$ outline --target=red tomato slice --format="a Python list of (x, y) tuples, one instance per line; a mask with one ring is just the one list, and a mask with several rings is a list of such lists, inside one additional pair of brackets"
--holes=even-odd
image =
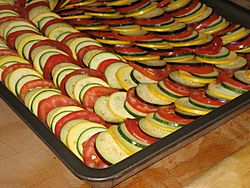
[(92, 136), (86, 141), (82, 144), (83, 150), (83, 161), (85, 165), (91, 168), (100, 169), (106, 168), (110, 166), (110, 164), (109, 164), (105, 161), (102, 158), (98, 153), (95, 147), (95, 142), (97, 137), (99, 133), (96, 134)]
[(29, 12), (31, 10), (36, 7), (41, 6), (48, 6), (49, 8), (49, 3), (44, 1), (37, 1), (39, 2), (35, 2), (30, 4), (25, 7), (25, 10)]
[(93, 12), (103, 13), (107, 13), (108, 12), (113, 11), (112, 7), (108, 7), (108, 6), (101, 7), (93, 6), (94, 7), (90, 6), (85, 6), (81, 9)]
[(180, 65), (181, 66), (177, 66), (177, 69), (185, 71), (190, 73), (199, 74), (207, 74), (211, 73), (215, 71), (213, 67), (209, 65), (197, 66), (188, 66), (190, 65), (186, 66)]
[(40, 101), (38, 105), (38, 119), (40, 119), (44, 124), (46, 121), (46, 119), (49, 112), (53, 109), (60, 106), (69, 106), (73, 105), (77, 106), (81, 106), (79, 102), (73, 99), (61, 94), (56, 94)]
[(158, 107), (150, 104), (146, 103), (136, 95), (135, 88), (131, 88), (127, 91), (126, 100), (132, 107), (141, 112), (145, 113), (149, 113), (154, 112), (158, 110)]
[(145, 51), (140, 48), (133, 46), (115, 46), (113, 47), (116, 52), (127, 53), (134, 53), (132, 52), (137, 53), (143, 52)]
[(22, 63), (16, 63), (18, 64), (13, 64), (5, 68), (2, 73), (1, 78), (4, 83), (4, 81), (5, 79), (8, 74), (9, 73), (14, 70), (20, 68), (24, 67), (29, 68), (33, 69), (32, 68), (34, 67), (30, 64)]
[(247, 34), (249, 35), (244, 38), (240, 40), (236, 41), (233, 42), (225, 46), (230, 50), (233, 51), (238, 50), (250, 45), (250, 34)]
[(181, 85), (175, 82), (171, 81), (167, 78), (163, 80), (164, 85), (169, 89), (174, 92), (183, 96), (189, 96), (192, 91), (193, 91), (192, 89), (187, 87), (183, 85)]
[(58, 23), (64, 23), (64, 20), (60, 18), (55, 18), (51, 20), (47, 22), (46, 21), (46, 25), (45, 23), (41, 29), (41, 32), (44, 33), (47, 28), (48, 27), (53, 24)]
[(105, 95), (109, 95), (113, 93), (118, 91), (119, 90), (110, 87), (100, 86), (94, 86), (87, 90), (83, 97), (82, 102), (82, 104), (86, 109), (93, 110), (96, 100), (100, 97)]
[(226, 104), (222, 101), (215, 100), (211, 98), (207, 97), (204, 90), (198, 90), (200, 91), (193, 92), (190, 94), (190, 98), (194, 99), (194, 100), (204, 104), (218, 106), (218, 107), (223, 105)]
[(62, 80), (60, 85), (60, 89), (62, 93), (62, 94), (67, 95), (66, 89), (65, 88), (65, 84), (70, 77), (76, 75), (80, 74), (96, 77), (103, 79), (105, 82), (106, 80), (106, 78), (104, 74), (99, 72), (99, 71), (93, 69), (85, 68), (80, 68), (82, 69), (78, 69), (66, 75)]
[(159, 139), (152, 137), (146, 134), (140, 129), (139, 125), (138, 120), (134, 119), (126, 119), (125, 122), (124, 122), (127, 129), (129, 133), (138, 139), (149, 144), (152, 144), (159, 140)]
[(30, 60), (31, 58), (31, 54), (34, 49), (40, 46), (50, 46), (55, 47), (55, 48), (60, 50), (64, 52), (70, 56), (73, 57), (72, 51), (71, 50), (67, 45), (63, 44), (62, 43), (55, 40), (47, 39), (45, 40), (41, 40), (32, 45), (31, 49), (30, 47), (29, 56)]
[(99, 21), (103, 24), (107, 24), (111, 26), (114, 25), (122, 25), (127, 24), (125, 25), (129, 24), (133, 24), (132, 20), (130, 19), (123, 18), (121, 19), (102, 19)]
[(211, 16), (210, 16), (206, 19), (201, 21), (201, 22), (191, 25), (191, 26), (193, 29), (198, 31), (204, 28), (213, 22), (220, 17), (219, 16), (216, 12), (213, 12)]
[(231, 23), (229, 26), (222, 30), (218, 31), (214, 33), (213, 32), (213, 37), (219, 37), (221, 35), (225, 34), (229, 32), (237, 27), (237, 24), (235, 23)]
[(184, 15), (184, 14), (188, 13), (194, 9), (200, 1), (198, 0), (193, 0), (189, 5), (182, 8), (169, 13), (171, 16), (175, 17)]
[(138, 1), (135, 3), (131, 5), (125, 6), (121, 8), (117, 8), (117, 12), (118, 11), (121, 13), (125, 13), (125, 14), (134, 10), (139, 9), (139, 8), (144, 6), (145, 5), (150, 1), (146, 0), (141, 0), (143, 1)]
[(221, 82), (225, 82), (231, 84), (236, 87), (247, 90), (250, 90), (250, 86), (244, 84), (234, 79), (227, 74), (223, 72), (220, 72), (218, 80), (223, 81)]
[(214, 39), (214, 40), (208, 44), (202, 47), (198, 47), (194, 49), (194, 52), (198, 54), (205, 54), (210, 55), (217, 54), (223, 46), (223, 42), (221, 38), (217, 37), (215, 38)]
[(105, 39), (105, 38), (110, 39), (114, 39), (115, 37), (115, 32), (113, 31), (88, 31), (88, 35), (89, 34), (94, 37)]
[(9, 34), (8, 35), (6, 41), (8, 45), (11, 49), (15, 49), (15, 42), (18, 36), (19, 36), (24, 33), (32, 33), (36, 34), (38, 33), (32, 30), (20, 30), (18, 31), (13, 32)]
[(175, 107), (172, 105), (170, 106), (165, 106), (159, 107), (159, 110), (157, 112), (158, 115), (164, 119), (168, 121), (174, 122), (182, 124), (188, 124), (192, 122), (194, 120), (190, 119), (186, 119), (181, 117), (177, 115), (176, 115), (175, 111)]
[(78, 19), (74, 19), (68, 20), (68, 23), (72, 25), (89, 25), (101, 23), (99, 21), (92, 19), (82, 19), (76, 18)]
[(150, 40), (155, 38), (155, 36), (151, 34), (141, 35), (127, 36), (123, 35), (119, 35), (119, 33), (115, 33), (115, 35), (114, 35), (116, 39), (124, 41), (139, 41)]
[(15, 51), (11, 49), (0, 49), (0, 56), (4, 56), (9, 55), (14, 56), (18, 56), (18, 55), (17, 51)]
[(171, 20), (171, 18), (172, 18), (169, 14), (165, 13), (161, 16), (156, 18), (148, 19), (135, 20), (134, 22), (137, 24), (142, 25), (152, 25), (161, 24)]
[(193, 50), (189, 48), (173, 48), (175, 49), (171, 49), (171, 51), (157, 51), (153, 52), (155, 51), (150, 52), (150, 54), (154, 55), (167, 56), (165, 57), (172, 56), (178, 56), (179, 54), (183, 54), (192, 52)]
[(155, 69), (143, 67), (134, 63), (130, 62), (128, 64), (136, 70), (145, 76), (153, 80), (158, 81), (162, 80), (162, 79), (166, 78), (171, 71), (171, 66), (166, 66), (165, 68), (159, 69)]
[(55, 128), (55, 135), (58, 137), (60, 137), (61, 130), (66, 123), (72, 120), (79, 119), (87, 120), (93, 122), (99, 123), (105, 125), (105, 122), (102, 118), (102, 117), (93, 112), (83, 109), (84, 110), (75, 111), (68, 114), (64, 116), (56, 123)]
[(67, 62), (70, 63), (74, 63), (76, 64), (73, 58), (67, 55), (61, 54), (53, 54), (55, 55), (51, 55), (47, 60), (44, 67), (43, 73), (43, 77), (47, 79), (52, 79), (51, 74), (52, 69), (58, 64)]
[(38, 88), (54, 88), (54, 87), (53, 83), (49, 80), (45, 79), (35, 79), (37, 80), (32, 80), (24, 84), (21, 88), (19, 96), (21, 100), (24, 100), (26, 94), (33, 89)]
[(93, 45), (89, 45), (87, 46), (86, 46), (80, 49), (77, 54), (77, 58), (80, 63), (81, 61), (81, 67), (84, 67), (85, 66), (84, 63), (82, 63), (83, 58), (85, 54), (89, 51), (97, 49), (104, 50), (105, 50), (105, 48), (101, 46)]
[(65, 43), (71, 39), (81, 37), (87, 37), (87, 35), (83, 33), (79, 32), (75, 32), (71, 33), (64, 37), (61, 42), (64, 43)]
[(162, 1), (158, 2), (158, 6), (161, 7), (163, 7), (170, 3), (171, 0), (160, 0)]
[(121, 60), (115, 59), (109, 59), (102, 61), (97, 68), (97, 70), (101, 72), (102, 73), (104, 73), (106, 69), (109, 65), (114, 64), (112, 63), (123, 62)]
[(177, 40), (186, 38), (192, 35), (194, 31), (192, 29), (188, 29), (179, 33), (172, 34), (166, 35), (158, 35), (156, 36), (162, 39), (169, 40)]

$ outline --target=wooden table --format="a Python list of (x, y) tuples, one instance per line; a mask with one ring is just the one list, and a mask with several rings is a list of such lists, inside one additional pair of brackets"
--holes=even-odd
[[(187, 185), (190, 187), (220, 187), (221, 184), (224, 187), (233, 187), (240, 184), (250, 185), (249, 179), (250, 173), (250, 109), (230, 121), (192, 143), (165, 158), (118, 185), (115, 187), (122, 188), (132, 186), (135, 188), (139, 187), (162, 188), (168, 187), (173, 188), (178, 188)], [(88, 188), (89, 186), (74, 176), (63, 164), (19, 118), (1, 99), (0, 102), (0, 173), (0, 183), (1, 187), (78, 187)]]

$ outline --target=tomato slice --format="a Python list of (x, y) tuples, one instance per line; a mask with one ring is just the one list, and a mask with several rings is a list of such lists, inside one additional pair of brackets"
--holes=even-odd
[(169, 78), (167, 78), (163, 80), (164, 85), (169, 89), (174, 92), (183, 96), (189, 96), (192, 91), (193, 91), (192, 89), (187, 87), (183, 85), (181, 85), (168, 79)]
[(222, 30), (218, 31), (214, 33), (213, 32), (213, 37), (219, 37), (221, 35), (225, 34), (229, 32), (237, 27), (237, 24), (235, 23), (231, 23), (229, 26)]
[(96, 70), (87, 68), (80, 68), (82, 69), (78, 69), (66, 75), (62, 80), (60, 85), (60, 89), (62, 93), (62, 94), (67, 95), (67, 93), (65, 88), (65, 84), (70, 77), (76, 75), (80, 74), (96, 77), (103, 79), (105, 82), (106, 80), (106, 78), (104, 74)]
[(81, 61), (81, 65), (79, 66), (83, 67), (85, 66), (84, 63), (82, 63), (83, 58), (85, 54), (89, 51), (97, 49), (101, 50), (105, 50), (105, 48), (101, 46), (93, 45), (90, 45), (86, 46), (80, 49), (77, 54), (77, 58), (80, 63)]
[(175, 111), (175, 107), (172, 105), (168, 106), (164, 106), (160, 107), (159, 108), (157, 112), (158, 115), (164, 119), (168, 121), (175, 122), (181, 124), (188, 124), (192, 122), (194, 120), (192, 119), (186, 119), (181, 117), (177, 115), (176, 115)]
[(111, 26), (115, 26), (117, 25), (121, 26), (124, 25), (133, 24), (132, 20), (127, 18), (128, 19), (124, 18), (121, 18), (123, 19), (102, 19), (100, 20), (102, 24), (107, 24)]
[(66, 123), (72, 120), (79, 119), (87, 120), (93, 122), (99, 123), (105, 125), (105, 121), (102, 118), (102, 117), (93, 112), (84, 109), (82, 110), (71, 112), (68, 114), (64, 116), (56, 123), (55, 128), (55, 135), (58, 137), (60, 137), (61, 130)]
[(167, 35), (158, 35), (156, 36), (162, 39), (169, 40), (178, 40), (186, 38), (192, 35), (194, 31), (192, 29), (188, 29), (186, 30), (185, 30), (179, 33), (175, 33)]
[(202, 47), (198, 47), (194, 49), (194, 52), (198, 54), (205, 54), (210, 55), (217, 54), (223, 46), (223, 42), (221, 38), (217, 37), (215, 38), (214, 39), (214, 40), (207, 45), (206, 45)]
[(100, 133), (96, 133), (96, 134), (92, 136), (86, 141), (82, 144), (83, 150), (83, 161), (85, 165), (91, 168), (100, 169), (106, 168), (110, 166), (111, 165), (102, 159), (102, 158), (98, 153), (95, 147), (95, 143), (96, 139), (99, 134)]
[(161, 7), (163, 7), (170, 3), (171, 0), (162, 0), (158, 2), (158, 6)]
[(208, 18), (197, 23), (191, 25), (191, 26), (193, 29), (198, 31), (204, 28), (213, 22), (220, 17), (219, 16), (216, 12), (214, 12), (209, 16), (208, 17)]
[(141, 7), (142, 7), (148, 3), (148, 0), (143, 0), (141, 1), (137, 1), (133, 4), (131, 5), (130, 3), (130, 5), (119, 8), (117, 8), (117, 12), (118, 11), (121, 13), (125, 13), (125, 14), (132, 11), (140, 8)]
[(8, 45), (11, 49), (15, 49), (15, 42), (18, 36), (19, 36), (24, 33), (32, 33), (36, 34), (38, 33), (32, 30), (20, 30), (18, 31), (17, 31), (10, 33), (7, 37), (6, 41)]
[(169, 13), (171, 16), (175, 17), (183, 15), (189, 12), (195, 8), (200, 1), (198, 0), (193, 0), (189, 5), (182, 8)]
[(18, 64), (13, 64), (5, 68), (2, 73), (1, 78), (4, 83), (4, 81), (5, 79), (8, 74), (9, 73), (14, 70), (20, 68), (24, 67), (27, 68), (31, 68), (32, 70), (33, 66), (31, 64), (21, 63), (16, 63)]
[(24, 84), (21, 88), (19, 96), (21, 100), (24, 100), (26, 94), (30, 91), (36, 88), (54, 88), (54, 87), (53, 83), (49, 80), (45, 79), (35, 79), (37, 80), (32, 80)]
[(215, 71), (213, 67), (208, 65), (198, 66), (185, 66), (181, 65), (177, 67), (177, 69), (185, 71), (190, 73), (199, 74), (207, 74), (211, 73)]
[(224, 105), (225, 103), (223, 101), (215, 100), (211, 98), (207, 97), (207, 95), (206, 95), (204, 90), (198, 90), (200, 91), (193, 92), (190, 94), (190, 98), (194, 99), (194, 100), (207, 105), (211, 105), (218, 106), (218, 107)]
[(171, 66), (166, 66), (165, 68), (159, 69), (155, 69), (143, 67), (134, 63), (130, 62), (128, 64), (136, 70), (145, 76), (153, 80), (158, 81), (162, 80), (162, 79), (166, 78), (171, 71)]
[(227, 48), (232, 51), (238, 50), (250, 45), (250, 34), (247, 34), (249, 35), (244, 38), (240, 40), (229, 43), (231, 44), (226, 45)]
[(96, 100), (100, 97), (105, 95), (109, 95), (113, 93), (118, 91), (119, 90), (110, 87), (100, 86), (94, 86), (87, 90), (83, 97), (82, 102), (82, 104), (86, 109), (93, 110)]
[(145, 113), (149, 113), (154, 112), (158, 110), (158, 107), (144, 102), (143, 100), (139, 98), (136, 94), (135, 88), (131, 88), (127, 91), (126, 100), (132, 107), (141, 112)]
[(52, 69), (58, 64), (66, 62), (71, 62), (76, 64), (74, 59), (71, 57), (67, 55), (63, 54), (53, 54), (55, 55), (51, 55), (47, 60), (44, 67), (43, 73), (43, 77), (46, 79), (52, 79), (51, 74)]
[(41, 6), (48, 6), (49, 8), (49, 3), (44, 1), (37, 1), (39, 2), (35, 2), (30, 4), (25, 7), (25, 10), (29, 12), (31, 10), (36, 7)]
[(18, 56), (18, 54), (15, 50), (9, 49), (0, 49), (0, 56), (4, 56), (8, 55), (13, 56)]
[(115, 46), (113, 47), (115, 51), (119, 53), (119, 52), (122, 53), (138, 53), (143, 52), (145, 51), (140, 48), (133, 46)]
[(55, 18), (51, 20), (47, 22), (46, 21), (46, 25), (45, 23), (41, 29), (40, 27), (41, 32), (44, 33), (47, 28), (48, 27), (53, 24), (56, 23), (63, 23), (64, 22), (63, 19), (59, 18)]
[(61, 41), (62, 43), (67, 44), (65, 43), (71, 39), (81, 37), (87, 37), (87, 35), (83, 33), (79, 32), (75, 32), (71, 33), (64, 37)]
[(129, 133), (138, 139), (149, 144), (152, 144), (159, 140), (159, 139), (152, 137), (146, 134), (140, 129), (139, 124), (137, 119), (126, 119), (125, 122), (124, 122), (127, 129)]
[(140, 35), (136, 35), (132, 36), (133, 35), (128, 36), (124, 35), (119, 35), (119, 33), (115, 33), (115, 35), (114, 35), (116, 39), (124, 41), (139, 41), (150, 40), (155, 38), (155, 36), (151, 34)]
[(29, 55), (29, 59), (31, 59), (31, 55), (33, 50), (38, 47), (41, 46), (50, 46), (55, 47), (55, 48), (60, 50), (64, 52), (70, 56), (73, 57), (72, 51), (71, 50), (67, 45), (63, 44), (62, 43), (55, 40), (47, 39), (45, 40), (41, 40), (32, 45), (31, 49), (30, 47)]
[(159, 25), (166, 22), (170, 21), (172, 18), (169, 14), (165, 13), (161, 16), (156, 18), (146, 19), (135, 20), (134, 22), (137, 24), (142, 25), (157, 25), (157, 24)]
[(244, 84), (234, 79), (227, 74), (223, 72), (220, 72), (218, 80), (220, 80), (220, 81), (228, 83), (236, 87), (246, 90), (250, 90), (250, 86)]
[(46, 119), (49, 112), (53, 109), (60, 106), (71, 106), (69, 105), (81, 106), (79, 102), (73, 99), (61, 94), (56, 94), (40, 101), (38, 105), (38, 119), (39, 119), (44, 123), (46, 123)]
[(108, 59), (103, 61), (102, 61), (97, 68), (97, 70), (101, 72), (102, 73), (106, 72), (105, 71), (108, 66), (114, 63), (123, 62), (121, 60), (115, 59)]

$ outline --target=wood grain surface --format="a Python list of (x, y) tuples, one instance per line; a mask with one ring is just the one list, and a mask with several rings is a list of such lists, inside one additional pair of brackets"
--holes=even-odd
[[(250, 141), (250, 108), (247, 111), (211, 132), (160, 161), (142, 171), (118, 185), (117, 184), (116, 188), (134, 187), (133, 188), (141, 187), (156, 188), (178, 188), (186, 186), (191, 187), (219, 187), (223, 184), (223, 187), (234, 187), (234, 185), (249, 184), (250, 152), (250, 146), (248, 142)], [(74, 176), (52, 152), (48, 148), (17, 116), (1, 99), (0, 102), (0, 187), (54, 187), (75, 187), (88, 188), (89, 186)], [(239, 150), (242, 146), (246, 146), (240, 150)], [(231, 156), (234, 151), (236, 153)]]

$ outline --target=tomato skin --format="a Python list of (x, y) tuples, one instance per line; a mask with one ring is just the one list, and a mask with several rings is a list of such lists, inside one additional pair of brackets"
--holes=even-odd
[(163, 80), (164, 85), (168, 88), (176, 93), (177, 93), (183, 96), (189, 96), (192, 91), (193, 91), (192, 89), (185, 86), (179, 84), (175, 82), (173, 82), (167, 78)]
[(193, 92), (190, 94), (190, 98), (194, 99), (194, 100), (204, 104), (218, 106), (218, 107), (223, 105), (226, 104), (222, 101), (215, 100), (211, 98), (207, 97), (204, 90), (200, 90)]
[(63, 78), (60, 85), (60, 89), (62, 93), (62, 94), (67, 95), (68, 95), (65, 88), (65, 85), (68, 79), (72, 76), (80, 74), (96, 77), (103, 79), (105, 82), (106, 80), (106, 78), (104, 74), (99, 72), (99, 71), (93, 69), (85, 68), (80, 68), (82, 69), (78, 69), (70, 73)]
[(109, 24), (110, 26), (115, 25), (120, 25), (129, 24), (133, 24), (132, 20), (128, 18), (124, 18), (120, 19), (103, 19), (99, 21), (103, 24)]
[(10, 33), (7, 37), (6, 41), (8, 45), (11, 49), (15, 49), (15, 42), (18, 36), (20, 36), (22, 34), (27, 33), (31, 33), (36, 34), (38, 33), (32, 30), (20, 30), (18, 31), (17, 31)]
[(175, 108), (172, 104), (171, 106), (165, 106), (159, 107), (158, 111), (157, 112), (158, 115), (164, 119), (168, 120), (169, 121), (178, 123), (183, 124), (188, 124), (192, 122), (194, 120), (190, 119), (186, 119), (179, 116), (175, 114)]
[(175, 33), (167, 35), (155, 35), (158, 37), (162, 39), (169, 40), (174, 40), (183, 39), (188, 37), (192, 35), (194, 31), (192, 29), (188, 29), (179, 33)]
[(79, 37), (87, 37), (87, 35), (83, 33), (79, 32), (74, 32), (72, 33), (71, 33), (64, 37), (62, 41), (61, 42), (65, 44), (65, 43), (71, 39)]
[(152, 144), (158, 141), (159, 139), (152, 137), (144, 133), (139, 127), (139, 123), (137, 119), (126, 119), (125, 122), (124, 122), (127, 129), (129, 133), (138, 139), (149, 144)]
[(229, 50), (233, 51), (244, 48), (245, 46), (249, 46), (250, 44), (250, 34), (247, 35), (249, 36), (247, 36), (242, 40), (231, 42), (231, 43), (226, 45), (226, 46)]
[(0, 49), (0, 56), (10, 55), (13, 56), (18, 56), (18, 53), (16, 51), (9, 49)]
[(189, 12), (196, 7), (199, 2), (199, 0), (194, 0), (186, 7), (184, 7), (175, 11), (169, 13), (170, 15), (174, 17), (183, 15)]
[(32, 80), (24, 84), (21, 89), (20, 92), (19, 96), (22, 101), (24, 100), (26, 94), (33, 89), (38, 88), (55, 88), (53, 84), (50, 80), (44, 79), (41, 78), (41, 79)]
[(53, 54), (55, 55), (51, 55), (47, 60), (44, 67), (43, 73), (43, 77), (46, 79), (52, 79), (51, 74), (52, 69), (58, 64), (66, 62), (73, 62), (71, 63), (75, 62), (73, 58), (67, 55), (61, 54)]
[(137, 47), (133, 46), (115, 46), (113, 47), (116, 52), (129, 53), (131, 53), (136, 52), (134, 53), (138, 52), (136, 53), (143, 52), (143, 50)]
[(171, 71), (171, 66), (166, 66), (165, 68), (159, 69), (155, 69), (143, 67), (134, 63), (130, 62), (128, 64), (136, 70), (145, 76), (153, 80), (158, 81), (162, 80), (162, 79), (166, 78)]
[(4, 83), (4, 81), (5, 79), (8, 74), (9, 73), (14, 70), (20, 68), (26, 67), (27, 68), (31, 68), (32, 70), (33, 66), (31, 64), (21, 63), (16, 63), (18, 64), (13, 64), (5, 68), (2, 73), (1, 78)]
[(193, 49), (193, 51), (197, 54), (205, 54), (210, 55), (217, 54), (223, 46), (223, 42), (221, 38), (217, 37), (215, 38), (214, 39), (210, 44), (209, 42), (209, 44), (202, 47)]
[(83, 150), (83, 161), (85, 165), (91, 168), (100, 169), (106, 168), (110, 166), (106, 161), (104, 161), (98, 153), (95, 147), (95, 142), (97, 137), (99, 133), (96, 133), (96, 134), (92, 136), (86, 141), (82, 144)]
[(30, 4), (29, 5), (25, 7), (25, 10), (28, 12), (34, 8), (40, 6), (48, 6), (49, 8), (49, 3), (44, 1), (40, 1), (38, 2), (37, 2)]
[(105, 95), (109, 95), (113, 93), (118, 91), (119, 90), (110, 87), (100, 86), (95, 86), (87, 90), (83, 97), (82, 102), (83, 107), (90, 110), (93, 110), (96, 100), (100, 97)]
[(86, 46), (82, 48), (78, 51), (77, 56), (78, 62), (81, 62), (81, 66), (80, 64), (81, 67), (85, 67), (85, 64), (83, 63), (82, 62), (84, 55), (89, 51), (97, 49), (102, 50), (106, 50), (105, 48), (100, 46), (94, 45), (90, 45)]
[(231, 84), (236, 87), (247, 90), (250, 90), (250, 86), (249, 86), (238, 81), (234, 79), (227, 74), (223, 72), (220, 72), (218, 80), (220, 81), (218, 82), (225, 82)]
[(197, 74), (207, 74), (211, 73), (215, 71), (213, 67), (208, 65), (200, 66), (185, 66), (179, 65), (181, 66), (177, 66), (177, 69), (192, 73)]
[(160, 0), (162, 1), (158, 2), (158, 6), (161, 7), (163, 7), (170, 3), (170, 0)]
[(75, 111), (68, 114), (63, 117), (56, 123), (55, 128), (55, 135), (58, 137), (60, 137), (61, 130), (66, 123), (72, 120), (78, 119), (89, 120), (89, 121), (99, 123), (105, 125), (105, 121), (102, 118), (102, 117), (93, 112), (83, 109), (84, 110)]
[(30, 47), (29, 55), (29, 59), (31, 59), (31, 55), (33, 50), (38, 47), (41, 46), (50, 46), (55, 47), (55, 48), (60, 50), (64, 52), (70, 56), (71, 57), (73, 57), (72, 51), (71, 50), (67, 45), (63, 44), (62, 43), (55, 40), (47, 39), (45, 40), (41, 40), (32, 45), (31, 49)]
[(135, 88), (131, 88), (127, 91), (126, 100), (132, 107), (141, 112), (148, 113), (154, 112), (158, 110), (158, 107), (150, 104), (145, 103), (142, 99), (139, 98), (136, 94)]
[(103, 61), (102, 61), (97, 68), (97, 70), (101, 72), (102, 73), (104, 73), (107, 67), (112, 64), (114, 63), (123, 62), (121, 60), (115, 59), (108, 59)]
[(231, 23), (229, 26), (222, 30), (218, 31), (214, 33), (213, 32), (213, 37), (220, 37), (220, 35), (227, 34), (225, 33), (229, 32), (237, 27), (237, 24), (235, 23)]
[(124, 13), (127, 14), (125, 13), (130, 12), (139, 8), (143, 6), (147, 3), (148, 3), (148, 0), (141, 0), (143, 1), (139, 1), (132, 5), (125, 6), (121, 8), (117, 8), (117, 12), (118, 10), (120, 13)]
[(170, 21), (172, 18), (169, 14), (165, 13), (163, 15), (154, 19), (145, 19), (137, 20), (133, 21), (137, 24), (142, 25), (150, 25), (148, 26), (152, 25), (161, 24), (165, 22)]
[(155, 38), (155, 36), (151, 34), (141, 35), (137, 36), (139, 35), (130, 36), (132, 35), (128, 36), (124, 35), (118, 35), (120, 34), (116, 32), (114, 36), (115, 36), (116, 39), (124, 41), (139, 41), (150, 40)]
[(213, 12), (211, 16), (210, 16), (206, 19), (201, 21), (201, 22), (194, 24), (193, 23), (191, 27), (195, 30), (198, 31), (204, 28), (210, 24), (214, 21), (219, 18), (219, 15), (215, 12)]
[(61, 94), (56, 94), (40, 101), (38, 105), (38, 110), (37, 115), (38, 113), (38, 119), (42, 121), (44, 123), (46, 123), (46, 119), (49, 112), (53, 109), (60, 106), (69, 106), (73, 105), (77, 106), (81, 106), (79, 102), (73, 99)]
[(63, 23), (64, 22), (63, 19), (59, 18), (56, 18), (51, 20), (47, 22), (46, 21), (46, 25), (45, 23), (41, 29), (41, 32), (44, 33), (47, 28), (48, 27), (53, 24), (58, 23)]

